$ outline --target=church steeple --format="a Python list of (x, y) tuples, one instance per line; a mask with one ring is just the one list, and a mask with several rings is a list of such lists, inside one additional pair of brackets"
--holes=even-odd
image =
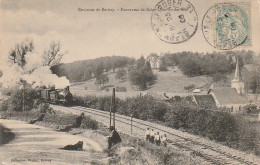
[(241, 72), (240, 71), (238, 58), (235, 59), (237, 59), (236, 62), (236, 68), (234, 77), (233, 81), (242, 81)]
[(231, 87), (236, 89), (237, 93), (240, 94), (244, 94), (245, 92), (244, 88), (245, 86), (244, 82), (243, 82), (239, 66), (239, 62), (237, 57), (236, 67), (235, 74), (234, 73), (234, 78), (231, 82)]

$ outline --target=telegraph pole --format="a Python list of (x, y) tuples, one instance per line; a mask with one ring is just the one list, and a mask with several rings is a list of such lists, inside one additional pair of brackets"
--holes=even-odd
[(257, 79), (256, 82), (256, 100), (255, 100), (257, 104), (258, 94), (258, 84), (259, 86), (258, 80), (260, 79)]
[(25, 111), (25, 89), (23, 84), (23, 111)]
[(25, 86), (23, 81), (21, 87), (20, 85), (20, 89), (22, 92), (22, 97), (23, 101), (22, 110), (25, 111)]
[(112, 118), (113, 104), (113, 92), (112, 94), (111, 101), (110, 114), (110, 119), (109, 130), (111, 128), (112, 124)]
[(113, 114), (113, 124), (115, 130), (115, 110), (116, 112), (115, 107), (115, 88), (113, 88), (112, 102)]
[(131, 113), (131, 134), (133, 134), (133, 128), (132, 130), (133, 127), (132, 122), (133, 118), (132, 117), (133, 115)]

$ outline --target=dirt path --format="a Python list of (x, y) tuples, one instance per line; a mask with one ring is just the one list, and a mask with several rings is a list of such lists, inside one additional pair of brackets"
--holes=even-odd
[[(78, 135), (72, 135), (67, 133), (61, 132), (57, 132), (51, 129), (43, 127), (37, 125), (27, 124), (23, 122), (14, 120), (1, 120), (0, 118), (0, 123), (4, 126), (12, 130), (15, 134), (15, 139), (8, 144), (0, 146), (0, 164), (2, 165), (9, 164), (7, 165), (14, 164), (66, 164), (106, 164), (106, 155), (103, 151), (103, 147), (98, 143), (92, 140), (82, 136)], [(58, 149), (70, 144), (74, 144), (79, 141), (83, 141), (84, 145), (83, 146), (84, 151), (69, 151)]]

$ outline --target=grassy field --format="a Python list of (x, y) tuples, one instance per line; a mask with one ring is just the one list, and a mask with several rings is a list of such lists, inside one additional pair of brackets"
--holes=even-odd
[(144, 91), (140, 91), (133, 86), (128, 80), (122, 81), (115, 78), (115, 73), (110, 74), (108, 75), (109, 79), (109, 83), (105, 85), (109, 87), (109, 92), (103, 91), (99, 91), (97, 85), (95, 85), (95, 78), (88, 81), (73, 84), (70, 89), (73, 94), (79, 96), (83, 96), (87, 95), (94, 94), (98, 96), (111, 95), (112, 88), (117, 86), (126, 88), (127, 92), (117, 92), (117, 97), (122, 98), (133, 96), (140, 95), (140, 92), (143, 95), (148, 93), (158, 97), (164, 98), (163, 93), (167, 93), (168, 96), (174, 96), (176, 95), (183, 96), (191, 94), (184, 91), (184, 87), (194, 84), (196, 88), (200, 88), (204, 89), (203, 93), (207, 92), (203, 87), (208, 85), (212, 81), (210, 77), (202, 76), (192, 77), (188, 77), (184, 75), (177, 69), (171, 69), (166, 72), (160, 72), (155, 69), (154, 73), (157, 77), (155, 84), (148, 89)]

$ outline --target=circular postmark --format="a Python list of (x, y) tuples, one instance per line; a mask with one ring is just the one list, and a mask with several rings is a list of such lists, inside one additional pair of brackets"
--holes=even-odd
[(158, 38), (163, 41), (168, 43), (175, 44), (184, 42), (188, 40), (196, 33), (198, 25), (198, 19), (197, 14), (192, 4), (186, 0), (178, 0), (174, 1), (168, 0), (162, 0), (156, 5), (151, 17), (151, 24), (154, 31)]
[(218, 49), (223, 50), (227, 50), (232, 49), (244, 43), (248, 37), (249, 33), (249, 22), (248, 17), (246, 14), (239, 6), (231, 4), (216, 4), (207, 11), (203, 18), (202, 23), (202, 30), (204, 37), (209, 44)]

